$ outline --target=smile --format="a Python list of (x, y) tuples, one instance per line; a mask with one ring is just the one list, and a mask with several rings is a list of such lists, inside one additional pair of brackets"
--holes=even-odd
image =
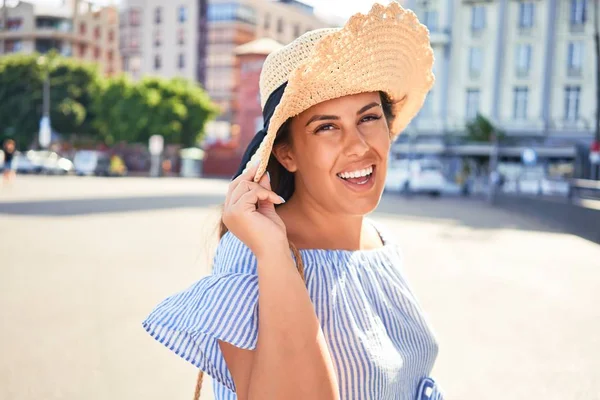
[(370, 189), (373, 185), (374, 181), (375, 166), (371, 164), (371, 166), (361, 169), (339, 173), (337, 175), (346, 185), (346, 186), (355, 191), (362, 191)]

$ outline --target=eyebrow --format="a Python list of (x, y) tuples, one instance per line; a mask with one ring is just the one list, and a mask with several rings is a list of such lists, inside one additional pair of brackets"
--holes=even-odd
[[(309, 120), (306, 125), (307, 126), (316, 121), (329, 120), (339, 120), (340, 118), (339, 116), (331, 115), (313, 115)], [(373, 102), (361, 108), (357, 113), (357, 115), (359, 115), (374, 107), (378, 107), (377, 106), (381, 107), (381, 104), (377, 102)]]

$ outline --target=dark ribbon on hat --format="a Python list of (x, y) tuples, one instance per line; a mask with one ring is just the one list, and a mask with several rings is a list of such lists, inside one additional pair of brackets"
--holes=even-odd
[(248, 145), (245, 151), (238, 169), (233, 178), (234, 179), (241, 175), (247, 164), (258, 149), (267, 134), (270, 121), (278, 104), (279, 104), (286, 88), (288, 82), (285, 82), (270, 94), (263, 109), (263, 128), (255, 134), (252, 140)]

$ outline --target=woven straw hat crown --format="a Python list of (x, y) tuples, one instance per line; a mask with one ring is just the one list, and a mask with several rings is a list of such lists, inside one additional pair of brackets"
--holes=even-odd
[(266, 136), (249, 162), (260, 164), (253, 180), (258, 181), (266, 170), (277, 132), (287, 119), (294, 117), (316, 104), (344, 96), (368, 92), (384, 91), (394, 103), (393, 109), (394, 117), (390, 127), (394, 139), (400, 133), (418, 112), (434, 82), (432, 68), (434, 59), (427, 28), (419, 22), (414, 12), (405, 9), (393, 0), (387, 7), (376, 3), (368, 14), (356, 14), (341, 28), (327, 28), (307, 32), (286, 46), (270, 54), (265, 61), (260, 79), (261, 105), (263, 109), (271, 93), (287, 82), (284, 92), (271, 117)]

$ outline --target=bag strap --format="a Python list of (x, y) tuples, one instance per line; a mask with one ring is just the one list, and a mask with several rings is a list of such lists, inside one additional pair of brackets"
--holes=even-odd
[[(295, 245), (290, 242), (290, 249), (294, 257), (297, 269), (303, 280), (305, 283), (304, 269), (304, 265), (299, 251)], [(202, 370), (199, 370), (199, 373), (197, 379), (195, 391), (193, 400), (200, 400), (201, 391), (202, 387), (204, 374)]]

